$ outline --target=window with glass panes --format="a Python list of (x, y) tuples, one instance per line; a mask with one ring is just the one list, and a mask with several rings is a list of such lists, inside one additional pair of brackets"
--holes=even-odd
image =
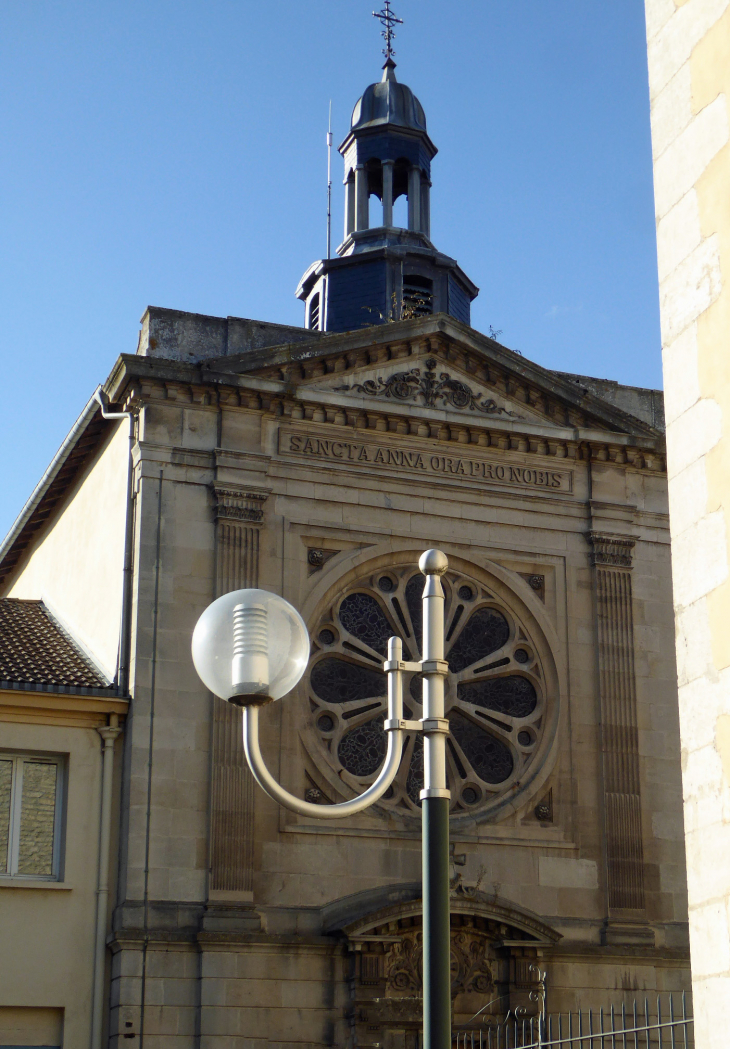
[(0, 752), (0, 875), (53, 879), (59, 876), (59, 849), (63, 766), (61, 758), (26, 754), (18, 755)]

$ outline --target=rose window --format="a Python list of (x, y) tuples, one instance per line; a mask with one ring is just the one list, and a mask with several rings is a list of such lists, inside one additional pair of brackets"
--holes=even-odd
[[(514, 614), (475, 578), (451, 571), (443, 577), (445, 596), (445, 653), (450, 672), (446, 680), (446, 711), (450, 724), (447, 753), (452, 815), (465, 816), (491, 809), (523, 782), (539, 751), (546, 714), (546, 693), (539, 652)], [(307, 689), (314, 728), (336, 777), (358, 792), (374, 779), (383, 762), (387, 741), (383, 726), (387, 708), (387, 679), (381, 668), (391, 635), (402, 638), (405, 661), (421, 659), (423, 576), (414, 563), (384, 570), (346, 589), (322, 617), (313, 634), (313, 655)], [(409, 733), (406, 738), (402, 762), (395, 780), (381, 803), (404, 814), (418, 812), (423, 781), (423, 746), (421, 733)], [(404, 677), (404, 714), (409, 720), (422, 718), (422, 681), (417, 673)]]

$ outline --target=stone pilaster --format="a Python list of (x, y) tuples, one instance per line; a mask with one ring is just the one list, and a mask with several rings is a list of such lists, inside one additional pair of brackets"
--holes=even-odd
[(645, 907), (644, 871), (635, 675), (631, 569), (634, 540), (629, 537), (592, 532), (588, 534), (595, 580), (598, 665), (604, 800), (605, 851), (608, 906), (607, 940), (645, 939), (648, 931), (639, 928), (646, 922)]
[[(253, 847), (254, 783), (246, 762), (242, 744), (241, 709), (214, 697), (214, 711), (212, 753), (210, 873), (209, 893), (212, 899), (252, 900), (253, 880)], [(258, 586), (259, 536), (264, 514), (263, 507), (268, 494), (230, 485), (215, 484), (214, 489), (216, 504), (216, 587), (218, 596), (233, 590)]]

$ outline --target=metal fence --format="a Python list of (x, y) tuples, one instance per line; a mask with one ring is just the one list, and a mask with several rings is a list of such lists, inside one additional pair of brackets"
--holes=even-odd
[(690, 1049), (694, 1046), (692, 1017), (687, 1014), (686, 996), (683, 992), (679, 1003), (670, 995), (663, 1002), (659, 996), (656, 1000), (656, 1012), (651, 1011), (648, 997), (627, 1007), (572, 1012), (563, 1014), (544, 1014), (532, 1017), (508, 1017), (503, 1023), (491, 1025), (485, 1024), (477, 1028), (454, 1030), (452, 1038), (453, 1049), (570, 1049)]

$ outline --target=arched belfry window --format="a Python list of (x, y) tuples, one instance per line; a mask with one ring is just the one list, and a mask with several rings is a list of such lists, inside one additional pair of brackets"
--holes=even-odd
[(401, 196), (408, 197), (410, 162), (405, 158), (398, 158), (395, 163), (394, 167), (393, 186), (393, 194), (394, 200)]
[(381, 162), (377, 159), (373, 158), (367, 162), (368, 192), (370, 196), (375, 196), (382, 201), (383, 195), (383, 172)]
[[(446, 657), (451, 671), (447, 680), (446, 707), (452, 733), (447, 744), (452, 816), (473, 818), (493, 813), (530, 781), (550, 746), (554, 726), (555, 688), (546, 681), (543, 654), (516, 614), (472, 573), (451, 571), (443, 578), (446, 595)], [(354, 582), (335, 598), (313, 627), (313, 653), (307, 685), (310, 725), (319, 753), (324, 757), (331, 782), (341, 781), (358, 792), (372, 781), (383, 760), (387, 743), (383, 726), (388, 685), (382, 668), (389, 636), (398, 635), (404, 642), (404, 660), (421, 658), (422, 625), (421, 602), (424, 579), (414, 562), (387, 567)], [(410, 734), (396, 781), (380, 804), (404, 816), (418, 815), (423, 781), (423, 747), (421, 734)], [(422, 718), (422, 682), (415, 673), (405, 680), (405, 716), (410, 719)]]

